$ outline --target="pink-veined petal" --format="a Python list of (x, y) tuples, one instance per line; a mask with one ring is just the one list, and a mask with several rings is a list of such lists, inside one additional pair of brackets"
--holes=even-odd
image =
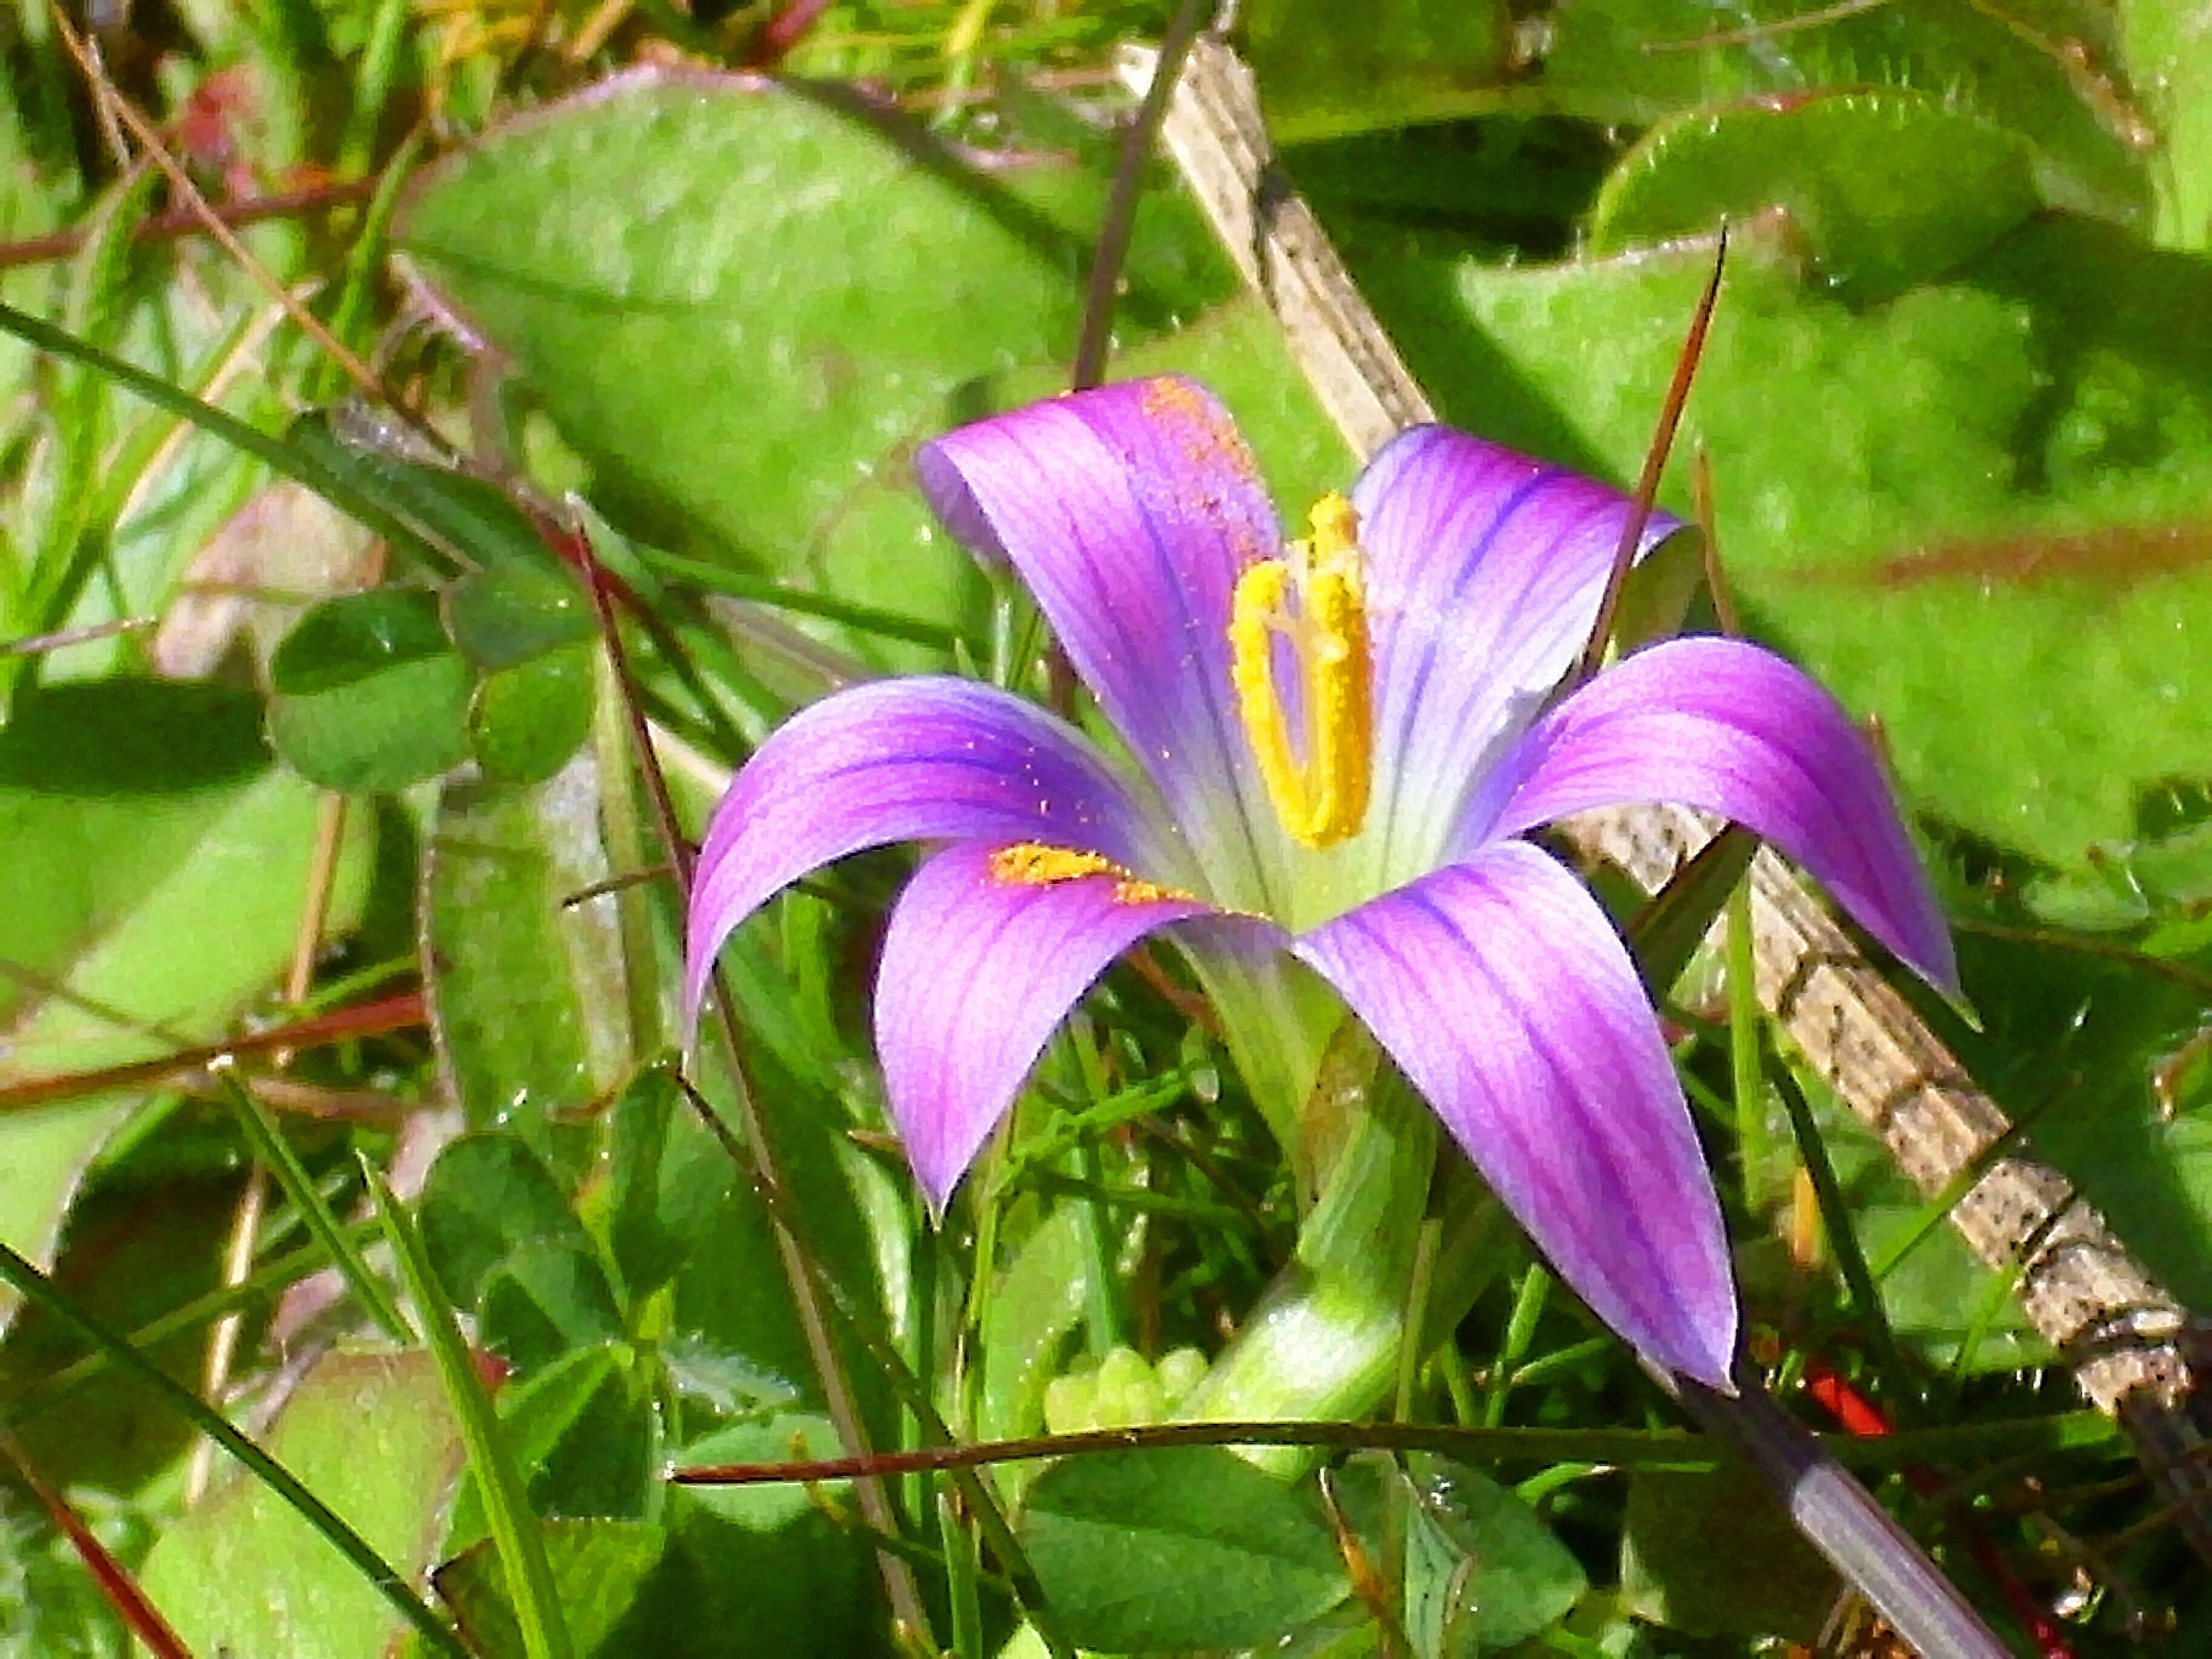
[[(1385, 869), (1403, 873), (1433, 865), (1464, 793), (1528, 723), (1585, 647), (1632, 503), (1616, 489), (1448, 428), (1428, 426), (1402, 433), (1376, 457), (1352, 491), (1367, 566), (1369, 612), (1376, 678), (1375, 763)], [(1681, 526), (1668, 514), (1653, 514), (1641, 537), (1639, 556)]]
[(925, 444), (916, 459), (917, 475), (934, 509), (951, 531), (981, 556), (1009, 561), (1036, 599), (1075, 668), (1152, 779), (1208, 869), (1212, 893), (1224, 903), (1260, 908), (1267, 865), (1258, 843), (1279, 834), (1249, 757), (1229, 676), (1226, 631), (1236, 579), (1252, 562), (1278, 555), (1280, 533), (1251, 454), (1212, 394), (1183, 380), (1157, 379), (1103, 387), (1036, 404), (961, 428)]
[(1725, 1234), (1709, 1172), (1650, 1006), (1625, 948), (1595, 902), (1565, 870), (1525, 842), (1484, 846), (1469, 862), (1444, 867), (1327, 924), (1297, 941), (1297, 953), (1329, 979), (1392, 1056), (1565, 1280), (1608, 1326), (1652, 1358), (1711, 1386), (1727, 1389), (1738, 1313)]
[(875, 1006), (876, 1036), (889, 1106), (911, 1166), (934, 1209), (939, 1211), (1015, 1096), (1053, 1030), (1108, 963), (1136, 940), (1168, 922), (1206, 914), (1210, 907), (1194, 898), (1132, 893), (1115, 877), (1102, 874), (1034, 885), (1006, 881), (993, 872), (996, 848), (965, 842), (939, 853), (922, 866), (892, 912), (883, 949)]
[(1031, 841), (1092, 852), (1162, 881), (1187, 882), (1191, 870), (1121, 778), (1084, 736), (1033, 706), (998, 689), (960, 679), (923, 678), (865, 684), (807, 708), (772, 734), (739, 772), (714, 813), (696, 871), (686, 924), (686, 1007), (696, 1010), (713, 958), (734, 927), (775, 892), (814, 868), (865, 848), (915, 839)]
[(1510, 835), (1581, 810), (1652, 800), (1686, 804), (1742, 823), (1816, 878), (1866, 930), (1939, 988), (1956, 988), (1951, 939), (1870, 745), (1833, 698), (1801, 670), (1757, 646), (1719, 638), (1682, 638), (1656, 645), (1608, 669), (1543, 715), (1486, 785), (1461, 831), (1461, 842)]

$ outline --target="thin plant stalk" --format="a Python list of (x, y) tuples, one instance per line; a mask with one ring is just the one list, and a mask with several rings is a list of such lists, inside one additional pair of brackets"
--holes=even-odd
[(362, 1165), (400, 1271), (422, 1320), (424, 1339), (437, 1366), (478, 1485), (495, 1547), (504, 1568), (507, 1593), (528, 1659), (573, 1659), (575, 1651), (537, 1519), (529, 1509), (526, 1488), (469, 1347), (410, 1217), (370, 1165)]

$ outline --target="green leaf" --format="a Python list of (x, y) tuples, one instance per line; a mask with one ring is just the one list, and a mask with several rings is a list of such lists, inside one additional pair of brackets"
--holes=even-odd
[(526, 1486), (490, 1399), (491, 1383), (441, 1285), (417, 1224), (375, 1170), (365, 1167), (365, 1175), (403, 1284), (413, 1301), (474, 1479), (484, 1494), (487, 1524), (508, 1586), (526, 1659), (574, 1659), (574, 1647), (536, 1521), (529, 1508)]
[(1086, 1226), (1082, 1205), (1060, 1202), (1020, 1242), (988, 1298), (980, 1356), (981, 1375), (976, 1430), (982, 1439), (1008, 1438), (1036, 1434), (1042, 1425), (1045, 1388), (1053, 1380), (1066, 1339), (1081, 1321), (1091, 1291), (1091, 1256), (1085, 1245)]
[(300, 775), (329, 787), (364, 793), (393, 791), (450, 769), (466, 759), (470, 674), (441, 626), (437, 595), (424, 588), (386, 587), (326, 601), (307, 612), (272, 658), (269, 731), (278, 751)]
[(2199, 253), (2212, 248), (2212, 17), (2194, 8), (2169, 5), (2162, 0), (2123, 0), (2115, 9), (2123, 39), (2128, 77), (2148, 102), (2162, 164), (2150, 170), (2157, 192), (2154, 236), (2160, 246)]
[(462, 1135), (446, 1148), (431, 1168), (419, 1203), (420, 1231), (438, 1280), (458, 1307), (472, 1310), (479, 1304), (488, 1279), (501, 1262), (522, 1248), (543, 1243), (588, 1249), (590, 1237), (571, 1209), (567, 1196), (540, 1158), (518, 1137), (507, 1133), (482, 1133)]
[[(527, 1496), (533, 1513), (563, 1517), (645, 1518), (653, 1502), (658, 1475), (648, 1372), (619, 1344), (578, 1346), (522, 1382), (502, 1388), (496, 1402), (503, 1436), (518, 1466), (527, 1471)], [(489, 1534), (481, 1489), (472, 1481), (464, 1486), (454, 1506), (447, 1548), (456, 1552)]]
[[(694, 1467), (737, 1463), (785, 1462), (836, 1455), (838, 1442), (834, 1427), (825, 1418), (806, 1413), (780, 1413), (764, 1420), (733, 1425), (715, 1431), (688, 1444), (675, 1460), (679, 1466)], [(690, 1499), (720, 1519), (757, 1532), (771, 1532), (819, 1510), (805, 1487), (797, 1483), (763, 1483), (736, 1485), (702, 1484), (682, 1488)], [(822, 1483), (825, 1496), (842, 1498), (850, 1482), (841, 1479)]]
[(1838, 1595), (1836, 1574), (1793, 1525), (1787, 1512), (1740, 1465), (1731, 1464), (1700, 1474), (1642, 1468), (1632, 1475), (1620, 1574), (1623, 1595), (1632, 1612), (1654, 1624), (1694, 1635), (1781, 1638), (1808, 1644), (1816, 1641)]
[(1409, 1455), (1403, 1478), (1410, 1498), (1406, 1547), (1407, 1620), (1409, 1635), (1431, 1652), (1445, 1652), (1456, 1634), (1488, 1648), (1509, 1647), (1529, 1638), (1564, 1617), (1587, 1589), (1587, 1577), (1573, 1556), (1519, 1496), (1474, 1469), (1429, 1454)]
[(1540, 72), (1522, 82), (1522, 105), (1607, 123), (1652, 125), (1683, 111), (1746, 99), (1792, 100), (1819, 93), (1884, 87), (1937, 96), (2033, 143), (2045, 193), (2060, 206), (2124, 220), (2141, 216), (2149, 199), (2144, 122), (2109, 72), (2118, 48), (2112, 9), (2095, 0), (2048, 0), (2023, 24), (2014, 7), (1879, 5), (1809, 9), (1796, 0), (1745, 0), (1722, 16), (1703, 0), (1562, 0), (1542, 15)]
[(641, 1073), (619, 1096), (612, 1107), (607, 1170), (606, 1229), (611, 1251), (629, 1297), (635, 1302), (665, 1285), (692, 1252), (715, 1211), (727, 1200), (736, 1174), (725, 1151), (697, 1118), (670, 1070), (656, 1066)]
[[(153, 1548), (142, 1574), (142, 1585), (195, 1653), (282, 1654), (298, 1659), (377, 1659), (390, 1650), (400, 1626), (379, 1589), (268, 1488), (242, 1472), (228, 1476), (207, 1501), (172, 1525)], [(428, 1353), (338, 1353), (318, 1362), (288, 1401), (268, 1437), (270, 1453), (346, 1518), (386, 1559), (411, 1577), (428, 1571), (446, 1497), (462, 1461), (459, 1436), (433, 1362)]]
[(590, 598), (580, 580), (561, 567), (516, 564), (470, 573), (452, 584), (445, 592), (445, 623), (456, 647), (471, 664), (485, 671), (514, 667), (568, 646), (594, 641), (599, 631)]
[[(0, 1088), (150, 1058), (178, 1041), (211, 1040), (255, 994), (276, 981), (294, 949), (318, 832), (319, 792), (269, 765), (254, 699), (216, 687), (123, 680), (40, 689), (24, 696), (0, 738), (0, 957), (14, 972), (0, 976)], [(145, 1096), (134, 1089), (0, 1115), (0, 1238), (44, 1261), (94, 1153)], [(356, 814), (340, 850), (329, 927), (349, 927), (362, 906), (373, 825)]]
[[(579, 1659), (640, 1653), (632, 1614), (669, 1546), (666, 1529), (635, 1520), (589, 1519), (544, 1521), (538, 1528)], [(505, 1571), (495, 1548), (486, 1540), (439, 1569), (435, 1582), (474, 1650), (489, 1659), (518, 1659), (526, 1651), (508, 1596)]]
[[(643, 1641), (629, 1650), (641, 1659), (718, 1659), (728, 1650), (731, 1632), (742, 1632), (747, 1659), (815, 1659), (815, 1656), (888, 1654), (874, 1562), (865, 1534), (839, 1521), (798, 1486), (742, 1487), (680, 1487), (669, 1493), (668, 1519), (678, 1534), (668, 1577), (654, 1587), (661, 1617), (642, 1627)], [(732, 1427), (689, 1445), (677, 1461), (684, 1463), (763, 1461), (834, 1455), (838, 1443), (830, 1424), (817, 1416), (780, 1415), (771, 1420)], [(823, 1493), (832, 1503), (850, 1504), (847, 1482), (823, 1482)]]
[(550, 780), (574, 757), (589, 733), (595, 707), (595, 647), (580, 643), (485, 674), (475, 690), (469, 708), (469, 741), (485, 778), (510, 784), (533, 784)]
[(449, 566), (556, 572), (543, 530), (506, 489), (459, 470), (454, 459), (428, 448), (428, 441), (394, 419), (349, 406), (338, 411), (317, 410), (301, 417), (287, 434), (287, 446), (408, 527), (418, 551), (434, 550)]
[[(1265, 97), (1271, 131), (1285, 144), (1342, 131), (1471, 113), (1496, 104), (1511, 67), (1513, 19), (1503, 0), (1405, 0), (1378, 8), (1350, 8), (1319, 0), (1257, 0), (1236, 13), (1245, 51)], [(1377, 87), (1388, 87), (1389, 96), (1377, 99)]]
[[(2112, 227), (2039, 219), (2002, 240), (1957, 280), (1858, 313), (1803, 283), (1790, 252), (1761, 234), (1739, 235), (1677, 456), (1702, 442), (1713, 459), (1720, 550), (1754, 631), (1783, 644), (1855, 709), (1876, 715), (1911, 806), (2059, 869), (2078, 866), (2090, 848), (2131, 837), (2134, 802), (2146, 781), (2201, 770), (2200, 708), (2212, 704), (2212, 573), (2184, 527), (2212, 485), (2212, 348), (2192, 321), (2212, 305), (2212, 269), (2151, 253)], [(1710, 245), (1554, 266), (1502, 269), (1460, 258), (1365, 264), (1359, 274), (1445, 412), (1491, 436), (1599, 476), (1633, 477), (1711, 255)], [(1687, 508), (1680, 466), (1662, 499)]]
[(1334, 1605), (1348, 1592), (1345, 1567), (1329, 1529), (1308, 1494), (1273, 1480), (1224, 1447), (1140, 1449), (1064, 1460), (1039, 1478), (1030, 1490), (1018, 1527), (1022, 1544), (1064, 1632), (1079, 1645), (1120, 1653), (1267, 1644)]
[(485, 1344), (526, 1376), (577, 1348), (619, 1338), (625, 1329), (605, 1267), (594, 1247), (552, 1240), (538, 1240), (520, 1245), (501, 1258), (484, 1279), (482, 1293), (482, 1336)]
[(433, 821), (422, 897), (424, 973), (441, 1060), (471, 1124), (509, 1123), (558, 1164), (580, 1153), (588, 1132), (562, 1125), (613, 1087), (629, 1062), (629, 995), (612, 900), (568, 902), (611, 874), (597, 810), (597, 770), (582, 757), (555, 777), (535, 785), (457, 779), (442, 789)]
[[(894, 451), (975, 410), (1005, 364), (1058, 356), (1073, 337), (1079, 302), (1072, 240), (995, 184), (966, 171), (918, 130), (833, 93), (743, 80), (639, 74), (508, 125), (426, 173), (398, 216), (394, 237), (409, 265), (475, 333), (496, 344), (579, 451), (601, 471), (600, 505), (623, 504), (639, 533), (664, 544), (734, 551), (854, 599), (896, 592), (915, 614), (951, 622), (981, 599), (980, 580), (949, 541), (927, 535), (904, 480), (869, 483)], [(821, 538), (853, 505), (888, 486), (908, 502), (903, 533), (862, 545)]]
[(479, 1310), (482, 1342), (527, 1375), (552, 1364), (571, 1350), (620, 1338), (625, 1328), (598, 1249), (550, 1173), (520, 1136), (507, 1132), (465, 1135), (446, 1148), (427, 1178), (420, 1210), (424, 1248), (441, 1285), (459, 1308)]
[(1601, 191), (1589, 228), (1588, 251), (1599, 258), (1715, 229), (1724, 221), (1745, 222), (1768, 208), (1781, 208), (1821, 279), (1850, 304), (1871, 304), (1958, 266), (2040, 209), (2027, 144), (2017, 136), (1936, 98), (1899, 91), (1869, 91), (1784, 103), (1764, 101), (1687, 112), (1655, 128), (1620, 161)]

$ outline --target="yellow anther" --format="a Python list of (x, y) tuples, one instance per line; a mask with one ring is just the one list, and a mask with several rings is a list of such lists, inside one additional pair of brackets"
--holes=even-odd
[(1098, 876), (1114, 876), (1113, 902), (1119, 904), (1135, 904), (1189, 898), (1191, 895), (1143, 879), (1099, 854), (1039, 843), (1020, 843), (1000, 849), (990, 856), (989, 867), (993, 878), (1006, 885), (1047, 886)]
[(1317, 501), (1309, 515), (1313, 533), (1310, 546), (1315, 560), (1333, 559), (1346, 554), (1358, 555), (1358, 514), (1346, 497), (1339, 493), (1332, 492)]
[[(1371, 674), (1357, 514), (1344, 496), (1332, 493), (1312, 508), (1310, 540), (1291, 544), (1284, 558), (1263, 562), (1245, 570), (1234, 590), (1229, 632), (1231, 677), (1248, 739), (1275, 809), (1292, 836), (1309, 846), (1326, 847), (1356, 834), (1364, 817), (1371, 783)], [(1273, 647), (1278, 634), (1287, 639), (1297, 665), (1305, 753), (1294, 757), (1273, 666)]]

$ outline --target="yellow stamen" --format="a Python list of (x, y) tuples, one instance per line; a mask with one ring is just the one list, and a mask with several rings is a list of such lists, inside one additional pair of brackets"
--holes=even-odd
[[(1292, 836), (1310, 847), (1327, 847), (1357, 833), (1364, 818), (1371, 787), (1371, 674), (1357, 514), (1345, 496), (1331, 493), (1312, 508), (1310, 540), (1291, 544), (1285, 557), (1256, 563), (1242, 574), (1234, 591), (1229, 634), (1231, 677), (1248, 739), (1275, 809)], [(1305, 754), (1293, 757), (1272, 659), (1273, 635), (1287, 636), (1298, 665)], [(1294, 594), (1295, 612), (1285, 603)]]
[(1111, 896), (1116, 904), (1135, 904), (1191, 898), (1189, 894), (1143, 879), (1099, 854), (1036, 843), (1019, 843), (993, 853), (988, 864), (993, 878), (1006, 885), (1048, 886), (1101, 875), (1116, 878)]

